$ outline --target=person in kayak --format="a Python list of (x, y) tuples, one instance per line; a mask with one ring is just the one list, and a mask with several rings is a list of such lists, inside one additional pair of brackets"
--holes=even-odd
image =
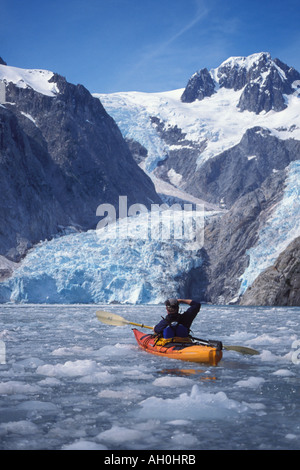
[[(189, 335), (191, 325), (200, 310), (201, 306), (200, 303), (190, 299), (175, 299), (171, 298), (173, 299), (168, 299), (165, 303), (167, 312), (167, 316), (160, 321), (154, 328), (154, 332), (158, 335), (160, 335), (167, 339), (175, 337), (188, 337)], [(179, 304), (182, 303), (189, 305), (189, 308), (182, 314), (179, 313)]]

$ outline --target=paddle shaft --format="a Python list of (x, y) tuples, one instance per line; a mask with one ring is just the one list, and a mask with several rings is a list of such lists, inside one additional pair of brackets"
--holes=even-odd
[[(138, 323), (129, 321), (119, 315), (114, 314), (110, 312), (101, 311), (97, 311), (96, 314), (99, 320), (104, 323), (116, 326), (128, 325), (127, 324), (149, 329), (153, 331), (153, 327)], [(222, 349), (231, 350), (244, 354), (250, 354), (252, 355), (259, 354), (259, 352), (251, 348), (240, 346), (230, 346), (222, 345)], [(221, 341), (205, 340), (194, 337), (190, 337), (196, 340), (203, 344), (214, 347), (221, 347)]]
[(153, 330), (153, 327), (142, 324), (137, 323), (133, 322), (129, 322), (128, 320), (128, 324), (141, 327), (143, 328), (147, 328)]

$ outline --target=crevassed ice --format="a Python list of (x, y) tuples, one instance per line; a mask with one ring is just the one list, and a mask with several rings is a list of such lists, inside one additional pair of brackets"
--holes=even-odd
[[(179, 296), (180, 283), (191, 269), (201, 266), (202, 258), (186, 239), (173, 239), (172, 235), (164, 240), (160, 239), (154, 229), (152, 238), (145, 235), (149, 220), (148, 213), (134, 218), (123, 219), (116, 224), (104, 229), (72, 234), (41, 243), (29, 252), (19, 269), (15, 271), (14, 276), (0, 284), (0, 301), (10, 301), (36, 303), (95, 303), (116, 301), (123, 303), (159, 303), (169, 296)], [(128, 228), (124, 226), (128, 221)]]
[(300, 161), (295, 161), (290, 164), (288, 168), (288, 174), (283, 198), (278, 204), (271, 216), (259, 234), (259, 239), (256, 245), (248, 250), (249, 260), (249, 265), (241, 277), (241, 284), (239, 294), (242, 295), (253, 282), (260, 273), (273, 264), (278, 257), (296, 237), (300, 236)]

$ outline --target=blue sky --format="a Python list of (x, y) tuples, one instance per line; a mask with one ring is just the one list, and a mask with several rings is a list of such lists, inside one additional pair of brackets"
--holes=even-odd
[(216, 67), (230, 56), (246, 56), (253, 53), (265, 51), (300, 71), (300, 0), (111, 0), (0, 0), (0, 56), (10, 65), (25, 68), (36, 68), (52, 70), (64, 76), (72, 83), (81, 83), (92, 92), (107, 93), (119, 91), (164, 91), (184, 87), (192, 74), (203, 67), (211, 68)]

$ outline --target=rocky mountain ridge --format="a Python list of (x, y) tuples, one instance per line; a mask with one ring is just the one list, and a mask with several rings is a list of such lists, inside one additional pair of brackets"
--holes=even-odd
[(241, 300), (241, 305), (275, 305), (300, 306), (300, 238), (298, 237), (280, 254), (275, 263), (260, 274), (249, 289), (245, 293)]
[(83, 86), (70, 84), (60, 75), (38, 70), (26, 71), (1, 64), (0, 69), (0, 81), (5, 87), (5, 101), (0, 107), (0, 170), (1, 192), (0, 199), (1, 213), (0, 254), (12, 260), (18, 260), (37, 242), (63, 233), (70, 227), (76, 230), (85, 230), (96, 227), (99, 219), (96, 215), (96, 210), (99, 204), (106, 203), (117, 204), (119, 195), (127, 194), (129, 204), (140, 202), (148, 206), (153, 202), (161, 202), (150, 179), (136, 164), (127, 145), (114, 121), (107, 113), (98, 99), (94, 98)]
[(199, 71), (191, 77), (182, 95), (181, 101), (190, 103), (196, 100), (201, 100), (212, 95), (218, 87), (223, 87), (237, 91), (243, 89), (238, 105), (238, 108), (242, 111), (249, 111), (258, 114), (263, 111), (268, 112), (273, 109), (275, 111), (281, 111), (287, 107), (286, 101), (284, 95), (290, 95), (295, 92), (295, 88), (299, 87), (300, 83), (294, 83), (300, 80), (300, 73), (293, 68), (286, 65), (278, 59), (272, 59), (270, 53), (260, 53), (247, 57), (231, 58), (222, 63), (219, 67), (209, 72), (206, 68)]

